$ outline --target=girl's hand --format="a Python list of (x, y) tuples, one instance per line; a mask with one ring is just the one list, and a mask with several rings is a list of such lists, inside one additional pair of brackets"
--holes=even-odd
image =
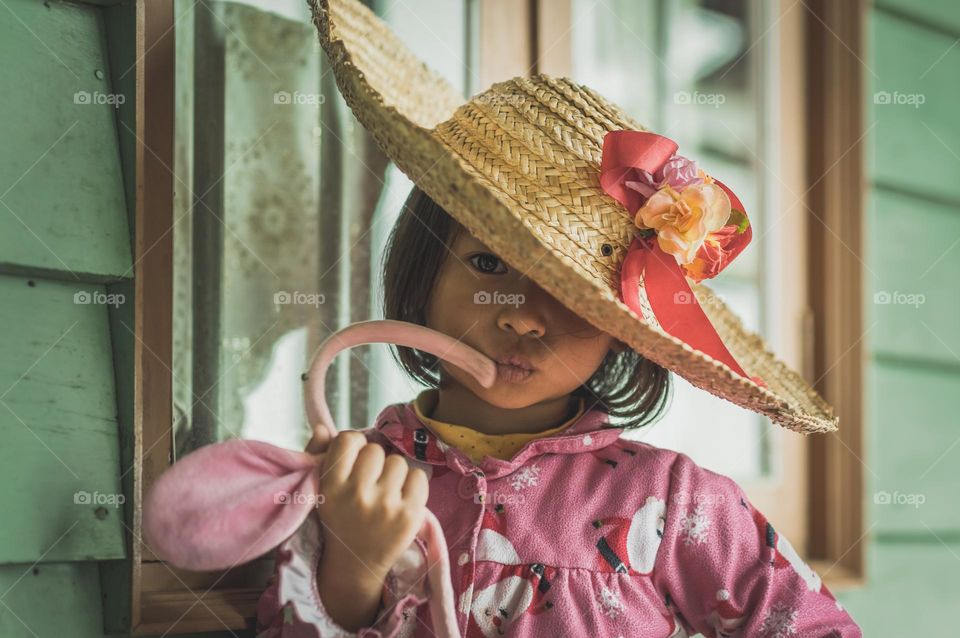
[(410, 545), (424, 520), (428, 493), (428, 480), (424, 470), (409, 467), (405, 458), (399, 454), (387, 454), (378, 443), (369, 443), (362, 433), (348, 430), (338, 433), (327, 447), (323, 464), (319, 469), (319, 489), (323, 499), (316, 510), (323, 527), (325, 546), (322, 562), (323, 567), (381, 583), (402, 552)]

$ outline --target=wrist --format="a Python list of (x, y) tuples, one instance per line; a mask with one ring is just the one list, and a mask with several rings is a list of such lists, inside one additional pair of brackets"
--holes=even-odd
[(321, 557), (317, 575), (322, 578), (327, 577), (330, 582), (337, 581), (348, 583), (353, 587), (361, 587), (366, 591), (377, 591), (382, 587), (390, 568), (382, 568), (365, 562), (348, 551), (344, 552), (333, 551), (324, 553)]
[(374, 625), (379, 619), (383, 603), (383, 581), (361, 564), (358, 567), (356, 559), (346, 565), (339, 563), (337, 559), (329, 560), (330, 556), (322, 555), (317, 570), (317, 589), (322, 603), (331, 619), (346, 631), (357, 632), (363, 627)]

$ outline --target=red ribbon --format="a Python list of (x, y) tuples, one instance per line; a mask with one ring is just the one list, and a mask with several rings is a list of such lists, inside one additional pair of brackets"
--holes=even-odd
[(600, 174), (600, 184), (605, 191), (624, 206), (633, 215), (644, 203), (644, 197), (638, 192), (625, 186), (625, 181), (642, 181), (638, 169), (654, 174), (677, 151), (678, 145), (670, 139), (653, 133), (642, 131), (611, 131), (604, 136)]
[[(621, 268), (621, 294), (623, 302), (639, 316), (643, 317), (639, 295), (639, 281), (643, 278), (646, 295), (651, 309), (663, 330), (726, 365), (739, 375), (767, 387), (761, 378), (748, 376), (726, 347), (700, 305), (675, 257), (661, 249), (655, 236), (638, 237), (632, 241)], [(640, 193), (625, 186), (624, 181), (640, 180), (640, 170), (653, 174), (676, 152), (678, 145), (668, 138), (644, 131), (612, 131), (605, 134), (601, 164), (600, 183), (603, 190), (625, 206), (632, 219), (645, 200)], [(729, 262), (750, 242), (753, 232), (748, 224), (737, 244), (730, 251)], [(730, 199), (732, 208), (743, 211), (742, 203), (728, 187), (714, 179)]]

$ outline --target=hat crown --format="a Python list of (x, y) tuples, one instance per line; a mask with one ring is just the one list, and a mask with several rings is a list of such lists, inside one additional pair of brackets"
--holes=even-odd
[(517, 77), (498, 83), (471, 98), (432, 131), (436, 137), (468, 167), (512, 200), (511, 210), (527, 228), (601, 287), (618, 288), (619, 266), (637, 230), (626, 210), (600, 188), (599, 173), (604, 137), (608, 131), (627, 128), (646, 130), (613, 105), (588, 88), (566, 79), (540, 74), (530, 77)]

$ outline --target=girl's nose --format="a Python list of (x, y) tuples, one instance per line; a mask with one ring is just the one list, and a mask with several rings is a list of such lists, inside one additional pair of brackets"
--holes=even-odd
[(511, 298), (501, 307), (497, 317), (497, 324), (501, 330), (514, 332), (520, 336), (531, 336), (539, 338), (544, 337), (546, 330), (546, 321), (542, 311), (543, 307), (535, 292), (532, 297), (525, 291), (522, 296), (518, 296)]
[(498, 318), (498, 325), (502, 330), (509, 331), (513, 331), (520, 336), (531, 336), (539, 338), (543, 337), (545, 333), (545, 329), (542, 323), (531, 318), (521, 316), (512, 308), (509, 310), (501, 312)]

